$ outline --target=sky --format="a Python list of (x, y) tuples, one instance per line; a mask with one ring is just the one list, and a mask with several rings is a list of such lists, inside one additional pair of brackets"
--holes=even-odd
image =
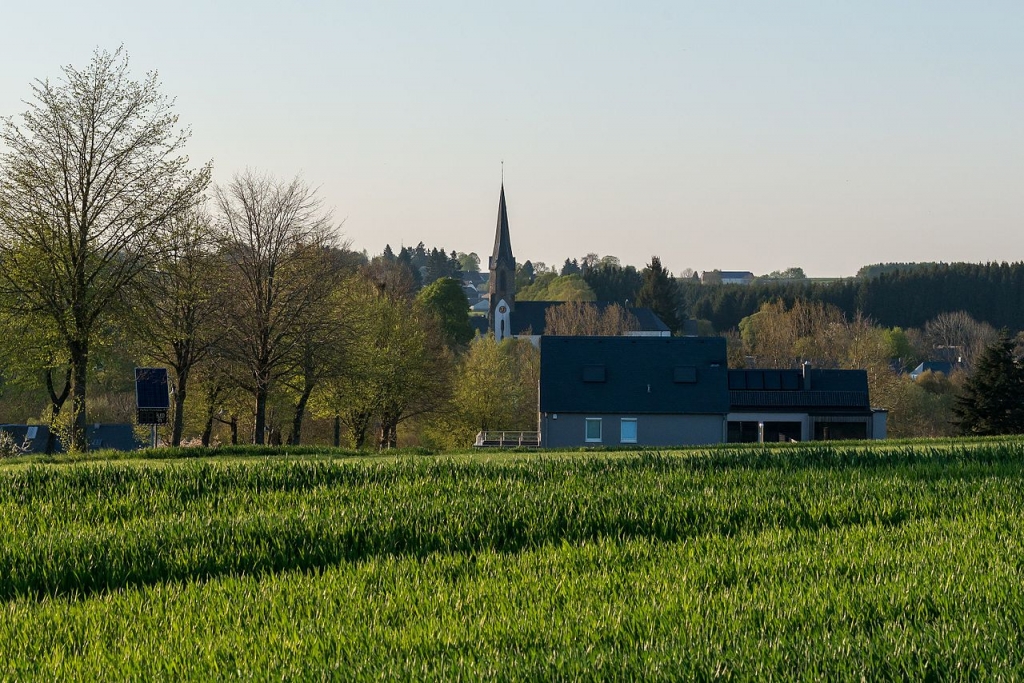
[(196, 165), (211, 159), (219, 183), (250, 167), (286, 179), (301, 175), (333, 210), (342, 237), (369, 254), (418, 243), (487, 256), (492, 249), (502, 168), (515, 258), (556, 265), (592, 252), (641, 267), (656, 254), (670, 270), (749, 270), (758, 275), (799, 265), (812, 277), (852, 276), (863, 265), (883, 262), (1024, 261), (1024, 2), (1014, 1), (706, 2), (380, 2), (227, 0), (36, 2), (3, 7), (4, 40), (0, 42), (0, 116), (24, 112), (33, 79), (60, 79), (62, 65), (86, 66), (94, 49), (125, 48), (138, 77), (154, 69), (192, 135), (187, 152)]

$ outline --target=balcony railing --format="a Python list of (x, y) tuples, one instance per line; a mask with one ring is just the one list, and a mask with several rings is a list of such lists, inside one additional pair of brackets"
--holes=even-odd
[(520, 447), (537, 448), (540, 443), (540, 434), (536, 431), (482, 431), (477, 434), (474, 446), (479, 447), (509, 448)]

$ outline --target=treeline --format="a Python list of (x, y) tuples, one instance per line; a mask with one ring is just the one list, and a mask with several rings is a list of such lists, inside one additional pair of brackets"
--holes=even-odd
[(736, 329), (742, 319), (754, 313), (766, 302), (780, 300), (791, 306), (799, 300), (833, 305), (850, 317), (863, 315), (886, 327), (920, 327), (943, 312), (964, 311), (996, 328), (1007, 328), (1012, 331), (1024, 330), (1024, 263), (1004, 263), (979, 264), (961, 263), (928, 265), (917, 268), (898, 269), (869, 278), (848, 279), (829, 283), (757, 283), (749, 285), (707, 286), (684, 281), (680, 284), (682, 308), (689, 317), (709, 321), (717, 331)]
[[(211, 163), (193, 169), (185, 152), (188, 130), (180, 130), (172, 99), (161, 93), (155, 74), (134, 81), (124, 52), (96, 52), (87, 68), (65, 67), (60, 81), (37, 80), (27, 113), (0, 120), (0, 335), (0, 421), (46, 422), (70, 450), (86, 450), (86, 424), (103, 420), (130, 421), (134, 418), (133, 366), (168, 367), (172, 394), (168, 441), (283, 443), (300, 444), (313, 415), (334, 426), (334, 441), (391, 448), (398, 443), (398, 426), (417, 422), (423, 440), (465, 439), (494, 416), (504, 428), (536, 421), (536, 355), (530, 344), (473, 344), (466, 297), (455, 274), (478, 267), (478, 258), (421, 245), (371, 259), (352, 253), (339, 238), (338, 227), (314, 190), (301, 179), (283, 180), (255, 171), (238, 172), (225, 184), (211, 183)], [(477, 386), (491, 391), (478, 399)]]

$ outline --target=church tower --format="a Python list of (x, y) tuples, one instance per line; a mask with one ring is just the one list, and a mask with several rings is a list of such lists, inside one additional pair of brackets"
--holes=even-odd
[(516, 265), (510, 244), (509, 229), (503, 183), (502, 182), (498, 211), (496, 232), (493, 252), (489, 262), (490, 279), (489, 284), (489, 306), (488, 321), (489, 327), (494, 333), (496, 341), (500, 341), (511, 335), (511, 314), (514, 310)]

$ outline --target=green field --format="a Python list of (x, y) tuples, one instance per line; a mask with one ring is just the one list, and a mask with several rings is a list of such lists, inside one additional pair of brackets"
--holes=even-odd
[(281, 457), (246, 457), (244, 449), (205, 459), (192, 452), (164, 452), (172, 458), (42, 463), (28, 459), (0, 465), (0, 643), (0, 679), (191, 678), (496, 679), (789, 678), (1023, 678), (1024, 670), (1024, 441), (1005, 440), (746, 449), (724, 448), (671, 452), (561, 453), (353, 458), (311, 449)]

